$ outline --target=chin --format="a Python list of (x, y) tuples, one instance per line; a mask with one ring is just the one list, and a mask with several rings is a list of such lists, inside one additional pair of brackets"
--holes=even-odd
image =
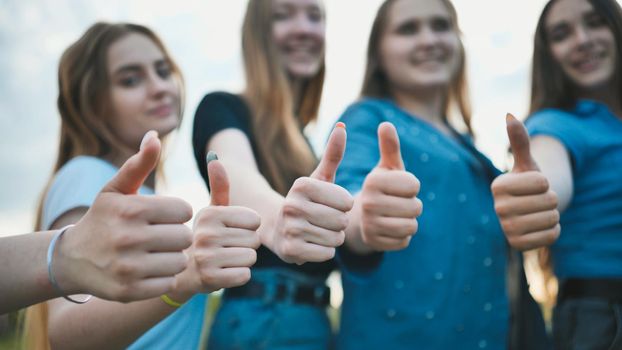
[(426, 79), (418, 79), (417, 83), (415, 84), (421, 88), (435, 88), (448, 86), (450, 83), (450, 79), (449, 79), (445, 77), (430, 77)]
[(599, 73), (591, 74), (588, 76), (580, 76), (575, 79), (574, 80), (577, 85), (584, 89), (590, 90), (593, 89), (601, 88), (610, 84), (611, 80), (613, 74), (608, 72)]
[(292, 78), (299, 79), (310, 79), (317, 75), (320, 69), (320, 64), (307, 64), (305, 65), (297, 65), (288, 67), (288, 73)]
[(171, 120), (166, 122), (164, 122), (159, 125), (153, 127), (153, 130), (156, 130), (161, 138), (169, 134), (176, 129), (179, 125), (179, 119), (176, 115), (175, 118), (171, 118)]

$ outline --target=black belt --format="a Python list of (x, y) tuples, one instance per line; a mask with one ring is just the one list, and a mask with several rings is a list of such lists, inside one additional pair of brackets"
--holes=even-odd
[(325, 286), (296, 286), (290, 291), (288, 291), (288, 286), (281, 283), (274, 285), (273, 295), (269, 295), (269, 289), (265, 283), (252, 281), (239, 287), (225, 289), (223, 298), (249, 298), (269, 300), (277, 302), (281, 302), (290, 301), (294, 303), (298, 303), (309, 304), (315, 306), (325, 307), (329, 305), (330, 301), (330, 289)]
[(604, 299), (615, 302), (622, 302), (622, 279), (572, 279), (561, 280), (559, 289), (558, 300), (561, 301), (565, 299), (582, 298), (593, 298)]

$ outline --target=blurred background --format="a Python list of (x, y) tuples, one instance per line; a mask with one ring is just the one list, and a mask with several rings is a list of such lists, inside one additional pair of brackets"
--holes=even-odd
[[(129, 21), (144, 24), (154, 29), (162, 38), (182, 68), (187, 85), (186, 113), (180, 130), (169, 147), (166, 166), (167, 184), (159, 192), (185, 198), (197, 210), (209, 203), (207, 192), (195, 166), (190, 139), (194, 111), (205, 93), (215, 90), (239, 91), (243, 85), (240, 43), (240, 30), (247, 0), (180, 0), (174, 1), (122, 0), (0, 0), (0, 157), (0, 236), (32, 231), (34, 213), (39, 196), (51, 173), (56, 154), (60, 119), (56, 110), (58, 60), (64, 49), (75, 40), (95, 21)], [(509, 111), (523, 118), (527, 109), (532, 38), (537, 18), (546, 0), (453, 0), (458, 10), (466, 47), (474, 112), (474, 124), (480, 148), (499, 165), (504, 168), (506, 143), (504, 116)], [(319, 121), (306, 130), (317, 152), (321, 153), (326, 136), (335, 120), (357, 96), (361, 84), (367, 38), (373, 18), (381, 0), (325, 0), (327, 16), (327, 76)]]
[[(209, 203), (209, 197), (195, 165), (190, 138), (194, 111), (205, 93), (216, 90), (240, 91), (243, 85), (240, 43), (240, 28), (247, 0), (187, 0), (165, 1), (141, 0), (0, 0), (0, 236), (33, 231), (35, 209), (41, 192), (51, 174), (58, 142), (60, 119), (56, 110), (58, 60), (64, 49), (75, 40), (95, 21), (128, 21), (147, 25), (158, 33), (181, 67), (187, 86), (186, 112), (181, 128), (169, 145), (165, 171), (167, 179), (166, 185), (158, 189), (159, 193), (178, 196), (190, 202), (196, 211)], [(523, 119), (528, 108), (530, 67), (533, 34), (538, 16), (546, 0), (453, 0), (458, 11), (467, 53), (467, 61), (478, 146), (501, 168), (507, 168), (505, 121), (505, 112), (511, 112)], [(324, 0), (327, 14), (327, 74), (319, 120), (306, 131), (317, 153), (321, 154), (326, 137), (334, 121), (357, 96), (361, 85), (367, 38), (375, 13), (382, 0)], [(331, 277), (334, 294), (333, 305), (338, 306), (340, 301), (338, 276)], [(0, 317), (0, 333), (4, 321)]]

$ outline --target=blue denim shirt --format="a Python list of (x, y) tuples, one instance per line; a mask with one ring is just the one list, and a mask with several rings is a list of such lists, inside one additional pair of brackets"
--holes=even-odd
[(616, 116), (603, 104), (582, 99), (572, 110), (546, 109), (538, 112), (527, 119), (527, 126), (531, 136), (542, 135), (550, 136), (558, 140), (565, 146), (572, 160), (573, 190), (573, 197), (569, 206), (561, 215), (561, 235), (552, 247), (553, 263), (556, 275), (561, 278), (622, 278), (622, 120)]
[(401, 251), (385, 253), (376, 268), (366, 274), (354, 273), (357, 266), (342, 266), (344, 293), (338, 349), (502, 349), (506, 347), (509, 324), (509, 308), (506, 290), (506, 242), (495, 214), (490, 187), (491, 180), (499, 173), (486, 157), (477, 152), (468, 138), (446, 136), (428, 123), (407, 113), (389, 100), (366, 99), (349, 107), (339, 120), (347, 125), (348, 136), (346, 153), (337, 173), (336, 182), (355, 194), (360, 191), (365, 177), (376, 165), (379, 159), (377, 128), (382, 121), (389, 121), (396, 126), (400, 138), (402, 155), (406, 170), (416, 175), (421, 182), (420, 198), (425, 208), (419, 219), (419, 229), (408, 247)]

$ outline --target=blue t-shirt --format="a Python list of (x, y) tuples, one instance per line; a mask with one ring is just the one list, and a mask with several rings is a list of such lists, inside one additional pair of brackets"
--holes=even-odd
[(572, 162), (573, 196), (569, 205), (561, 215), (561, 233), (559, 239), (551, 247), (555, 274), (561, 278), (593, 278), (597, 277), (614, 278), (622, 278), (622, 120), (616, 116), (603, 104), (586, 100), (580, 100), (573, 110), (546, 109), (538, 112), (528, 118), (526, 124), (531, 136), (542, 135), (550, 136), (560, 141), (569, 153)]
[(402, 156), (407, 170), (417, 176), (421, 183), (420, 197), (424, 205), (417, 234), (413, 237), (408, 248), (400, 251), (384, 253), (377, 267), (366, 274), (352, 273), (354, 266), (342, 265), (344, 292), (338, 349), (506, 349), (509, 324), (509, 303), (506, 291), (506, 242), (495, 213), (489, 183), (499, 173), (489, 160), (475, 149), (469, 139), (456, 134), (454, 138), (447, 136), (428, 123), (407, 113), (389, 100), (366, 99), (349, 107), (339, 120), (347, 125), (348, 138), (345, 155), (337, 173), (336, 182), (355, 194), (361, 190), (365, 176), (377, 165), (379, 158), (377, 126), (387, 120), (395, 125), (400, 138)]
[[(73, 209), (91, 206), (99, 192), (118, 170), (114, 165), (95, 157), (85, 156), (80, 156), (72, 159), (57, 172), (45, 198), (42, 216), (43, 229), (47, 229), (59, 218), (65, 213)], [(128, 349), (198, 349), (208, 295), (198, 294), (145, 333), (132, 344)], [(140, 194), (149, 195), (155, 192), (150, 188), (144, 186), (139, 189)]]

